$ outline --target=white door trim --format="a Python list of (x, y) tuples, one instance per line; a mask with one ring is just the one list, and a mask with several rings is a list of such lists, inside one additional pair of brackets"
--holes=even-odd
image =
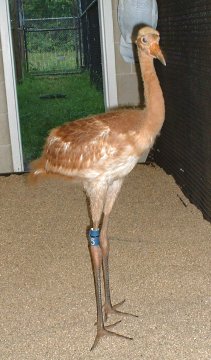
[(7, 103), (9, 126), (11, 143), (13, 166), (13, 172), (20, 172), (24, 171), (22, 149), (20, 129), (19, 117), (17, 97), (16, 88), (16, 79), (15, 75), (14, 62), (12, 42), (9, 9), (8, 0), (0, 0), (0, 32), (2, 48), (3, 63), (4, 69), (5, 83)]
[(116, 108), (118, 106), (117, 87), (116, 78), (115, 55), (114, 39), (113, 22), (112, 4), (112, 0), (98, 0), (99, 19), (100, 27), (101, 44), (102, 62), (103, 77), (104, 93), (104, 101), (106, 109)]

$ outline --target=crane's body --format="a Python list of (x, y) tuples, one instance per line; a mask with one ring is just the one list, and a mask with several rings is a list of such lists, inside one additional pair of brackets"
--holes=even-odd
[[(140, 110), (126, 110), (110, 112), (106, 114), (98, 115), (68, 123), (52, 130), (47, 140), (43, 155), (43, 168), (37, 171), (37, 175), (40, 171), (46, 173), (58, 173), (81, 181), (88, 180), (103, 180), (109, 183), (118, 178), (125, 177), (134, 167), (142, 153), (152, 146), (154, 140), (150, 133), (147, 134), (147, 130), (143, 131), (144, 124), (141, 123), (140, 116)], [(128, 118), (126, 117), (128, 111)]]
[[(136, 43), (138, 48), (138, 53), (144, 86), (145, 102), (145, 109), (122, 109), (70, 122), (52, 130), (48, 137), (41, 157), (34, 165), (34, 169), (31, 174), (32, 179), (41, 175), (56, 174), (63, 175), (72, 179), (82, 182), (90, 202), (92, 226), (89, 235), (89, 244), (94, 276), (97, 310), (97, 334), (92, 349), (96, 346), (101, 336), (106, 335), (118, 336), (129, 339), (128, 337), (111, 332), (104, 324), (109, 314), (113, 313), (131, 315), (121, 312), (116, 309), (118, 305), (112, 305), (110, 294), (108, 261), (109, 253), (109, 242), (107, 236), (108, 221), (111, 210), (122, 185), (123, 179), (133, 169), (141, 155), (152, 146), (156, 137), (159, 133), (165, 117), (165, 109), (162, 91), (154, 68), (153, 59), (158, 58), (165, 66), (165, 60), (159, 46), (159, 34), (156, 30), (149, 27), (145, 27), (139, 30)], [(103, 272), (105, 295), (104, 318), (102, 307), (101, 284), (101, 268)], [(100, 221), (103, 213), (103, 221), (100, 230)]]

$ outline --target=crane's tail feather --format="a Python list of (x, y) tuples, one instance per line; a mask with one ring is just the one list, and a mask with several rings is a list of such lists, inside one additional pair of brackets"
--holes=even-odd
[(28, 182), (32, 184), (36, 183), (37, 181), (42, 179), (48, 175), (47, 171), (45, 169), (45, 162), (43, 158), (42, 157), (38, 159), (31, 162), (30, 165), (30, 171), (27, 177)]
[(70, 180), (73, 182), (78, 182), (78, 180), (76, 177), (68, 175), (64, 175), (58, 172), (55, 172), (47, 171), (45, 167), (46, 162), (45, 158), (42, 157), (38, 159), (31, 162), (29, 166), (30, 168), (29, 174), (27, 176), (27, 182), (30, 184), (36, 184), (38, 181), (43, 180), (47, 177), (48, 178), (56, 178), (56, 177), (65, 179), (66, 180)]

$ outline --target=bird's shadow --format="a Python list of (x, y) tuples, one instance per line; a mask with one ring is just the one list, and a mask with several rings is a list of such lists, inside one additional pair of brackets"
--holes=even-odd
[(140, 23), (136, 25), (135, 25), (132, 32), (131, 36), (132, 46), (134, 58), (135, 63), (134, 64), (135, 69), (137, 77), (140, 103), (138, 107), (145, 108), (144, 89), (142, 77), (139, 60), (138, 56), (138, 52), (136, 42), (138, 31), (142, 28), (149, 25), (144, 23)]

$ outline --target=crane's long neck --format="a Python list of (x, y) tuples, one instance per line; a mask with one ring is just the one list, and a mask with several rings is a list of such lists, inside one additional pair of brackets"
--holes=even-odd
[(157, 75), (153, 63), (153, 59), (144, 53), (139, 50), (139, 59), (144, 87), (145, 104), (146, 106), (144, 111), (146, 115), (145, 120), (144, 127), (152, 133), (151, 136), (155, 135), (156, 136), (159, 132), (162, 126), (164, 120), (165, 114), (165, 108), (163, 95)]

